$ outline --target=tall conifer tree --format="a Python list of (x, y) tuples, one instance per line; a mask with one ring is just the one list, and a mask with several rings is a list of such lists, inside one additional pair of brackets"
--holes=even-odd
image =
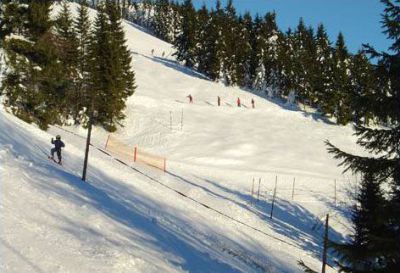
[(335, 116), (338, 124), (346, 124), (352, 120), (352, 114), (350, 106), (351, 102), (350, 79), (350, 72), (349, 68), (350, 62), (350, 58), (349, 53), (345, 44), (343, 33), (339, 33), (336, 43), (334, 54), (334, 72), (333, 76), (334, 80), (334, 84)]
[(6, 9), (5, 19), (12, 22), (5, 31), (15, 35), (10, 38), (6, 36), (4, 42), (7, 69), (3, 80), (2, 91), (6, 98), (6, 107), (10, 108), (15, 115), (29, 122), (35, 122), (42, 128), (47, 128), (49, 124), (59, 121), (59, 109), (63, 104), (63, 100), (65, 96), (65, 84), (59, 59), (59, 53), (55, 45), (56, 39), (51, 31), (52, 23), (49, 17), (50, 7), (53, 1), (29, 1), (29, 5), (23, 1), (12, 1)]
[(68, 2), (64, 1), (62, 4), (62, 8), (55, 21), (55, 28), (58, 38), (58, 42), (57, 44), (59, 52), (60, 61), (62, 65), (63, 73), (65, 78), (64, 83), (66, 95), (63, 106), (61, 110), (67, 119), (71, 114), (76, 122), (77, 120), (78, 112), (81, 110), (79, 106), (80, 104), (80, 99), (77, 88), (78, 74), (77, 66), (78, 66), (79, 55), (78, 48), (78, 42), (74, 28), (72, 15), (69, 6)]
[(318, 27), (316, 38), (316, 59), (317, 65), (315, 73), (314, 84), (315, 96), (316, 102), (320, 109), (323, 115), (333, 115), (335, 109), (335, 105), (333, 89), (333, 53), (329, 39), (324, 26), (321, 23)]
[(135, 80), (134, 73), (131, 67), (131, 60), (130, 53), (125, 43), (124, 33), (121, 24), (121, 18), (119, 8), (109, 0), (106, 4), (99, 6), (97, 18), (96, 18), (90, 51), (91, 61), (91, 72), (90, 76), (91, 80), (90, 93), (89, 92), (87, 102), (88, 116), (93, 111), (98, 111), (97, 123), (101, 124), (106, 130), (115, 131), (116, 127), (125, 116), (123, 112), (125, 108), (125, 102), (128, 96), (132, 95), (135, 89)]
[(89, 91), (90, 81), (89, 77), (90, 73), (90, 60), (89, 51), (91, 39), (91, 24), (89, 18), (88, 8), (84, 0), (80, 0), (80, 4), (77, 9), (78, 14), (74, 22), (74, 27), (76, 31), (77, 49), (79, 57), (77, 61), (77, 73), (78, 73), (75, 86), (76, 90), (76, 99), (75, 103), (72, 107), (72, 114), (76, 123), (81, 123), (84, 117), (83, 112), (84, 107), (87, 107), (87, 103), (85, 100)]
[(181, 27), (181, 31), (176, 38), (174, 46), (176, 50), (174, 54), (177, 58), (178, 61), (184, 62), (186, 66), (191, 67), (195, 66), (196, 35), (196, 15), (195, 10), (193, 4), (191, 0), (185, 0), (185, 1), (181, 9), (182, 22)]
[[(383, 27), (389, 39), (393, 40), (390, 53), (378, 53), (370, 47), (366, 48), (372, 56), (380, 58), (375, 68), (378, 79), (375, 94), (365, 101), (367, 106), (373, 109), (377, 122), (386, 126), (375, 128), (370, 128), (362, 126), (356, 126), (357, 143), (371, 153), (370, 157), (357, 156), (342, 151), (328, 142), (330, 152), (334, 153), (336, 158), (344, 160), (341, 163), (354, 172), (362, 173), (364, 178), (358, 202), (363, 211), (356, 211), (356, 217), (352, 219), (355, 230), (353, 240), (336, 248), (340, 254), (339, 267), (346, 272), (398, 272), (400, 267), (400, 76), (400, 6), (398, 1), (382, 0), (386, 7), (383, 18)], [(387, 189), (384, 201), (380, 193), (381, 189)], [(360, 240), (363, 247), (359, 248)]]

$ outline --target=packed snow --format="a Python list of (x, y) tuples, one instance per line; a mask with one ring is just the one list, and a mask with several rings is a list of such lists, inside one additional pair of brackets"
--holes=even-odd
[[(327, 152), (324, 141), (328, 139), (349, 152), (357, 152), (351, 126), (339, 126), (313, 112), (301, 110), (297, 107), (237, 88), (209, 81), (199, 74), (178, 64), (172, 55), (172, 46), (152, 36), (129, 22), (124, 22), (127, 41), (133, 57), (133, 65), (136, 75), (137, 91), (128, 101), (126, 122), (113, 136), (131, 147), (137, 145), (147, 151), (167, 158), (167, 172), (163, 172), (140, 164), (124, 165), (102, 152), (108, 134), (100, 128), (94, 128), (89, 163), (88, 182), (81, 182), (86, 130), (80, 127), (51, 127), (48, 132), (41, 131), (36, 126), (24, 123), (2, 109), (0, 113), (1, 230), (0, 237), (1, 255), (0, 272), (232, 272), (302, 272), (296, 261), (301, 260), (317, 271), (321, 266), (323, 225), (325, 215), (329, 213), (331, 217), (329, 235), (332, 240), (343, 240), (350, 231), (348, 210), (352, 188), (357, 181), (357, 177), (342, 174), (342, 170)], [(50, 138), (59, 133), (66, 145), (63, 153), (63, 167), (47, 159), (50, 147)], [(272, 220), (270, 214), (274, 190), (276, 195)], [(242, 107), (235, 106), (238, 96), (242, 102)], [(221, 97), (222, 105), (217, 107), (217, 96)], [(188, 94), (193, 96), (193, 104), (188, 102)], [(255, 110), (251, 106), (251, 99), (255, 99)], [(336, 272), (330, 266), (327, 272)], [(78, 5), (70, 4), (74, 11)]]

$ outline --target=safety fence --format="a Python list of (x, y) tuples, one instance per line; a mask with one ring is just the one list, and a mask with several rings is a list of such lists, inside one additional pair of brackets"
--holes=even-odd
[(125, 161), (130, 162), (140, 163), (146, 165), (159, 169), (165, 172), (166, 170), (166, 158), (149, 153), (145, 151), (137, 146), (131, 146), (126, 144), (118, 140), (115, 136), (109, 135), (106, 142), (105, 146), (105, 150), (109, 152)]
[[(228, 219), (233, 222), (246, 227), (265, 236), (282, 244), (292, 247), (298, 251), (300, 250), (303, 251), (304, 249), (300, 246), (281, 237), (263, 230), (258, 227), (253, 226), (239, 219), (237, 219), (222, 211), (196, 199), (180, 191), (140, 170), (129, 164), (129, 162), (125, 162), (117, 157), (114, 157), (102, 148), (97, 146), (93, 144), (89, 144), (99, 151), (110, 157), (117, 162), (122, 164), (133, 171), (140, 174), (148, 179), (153, 182), (161, 186), (170, 191), (174, 192), (180, 196), (185, 199), (193, 202), (208, 210), (212, 211), (217, 214)], [(107, 140), (106, 147), (115, 147), (116, 152), (124, 147), (129, 149), (129, 145), (124, 144), (115, 139), (110, 135)], [(80, 135), (70, 131), (58, 126), (53, 126), (59, 129), (84, 139), (84, 137)], [(318, 229), (318, 220), (313, 228), (313, 232)], [(255, 195), (255, 189), (253, 186), (252, 192), (252, 196)], [(326, 264), (333, 269), (333, 265)], [(322, 217), (316, 216), (317, 220)], [(110, 139), (115, 142), (110, 143)], [(129, 155), (129, 151), (127, 154)]]

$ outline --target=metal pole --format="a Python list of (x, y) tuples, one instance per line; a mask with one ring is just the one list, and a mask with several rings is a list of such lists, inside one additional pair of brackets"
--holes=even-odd
[(88, 127), (88, 132), (86, 142), (86, 148), (85, 153), (84, 164), (82, 178), (83, 181), (86, 181), (86, 175), (87, 171), (88, 159), (90, 144), (91, 137), (92, 125), (92, 114), (89, 118)]
[(327, 254), (328, 240), (329, 222), (329, 214), (327, 214), (326, 217), (325, 229), (324, 242), (323, 254), (322, 261), (322, 273), (324, 273), (326, 272)]
[(270, 219), (272, 219), (273, 215), (274, 205), (276, 196), (277, 186), (277, 177), (276, 175), (275, 185), (273, 197), (271, 209), (270, 215)]
[(270, 219), (272, 219), (273, 215), (274, 206), (276, 194), (276, 190), (274, 190), (273, 198), (272, 202), (270, 215)]

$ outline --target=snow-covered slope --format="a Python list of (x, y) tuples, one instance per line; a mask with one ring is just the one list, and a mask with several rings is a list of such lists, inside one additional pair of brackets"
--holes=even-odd
[[(157, 39), (128, 23), (124, 23), (129, 46), (132, 52), (138, 88), (136, 93), (128, 100), (126, 124), (114, 136), (131, 145), (138, 145), (151, 152), (167, 157), (168, 172), (164, 173), (139, 165), (128, 168), (95, 149), (91, 150), (88, 183), (81, 182), (80, 177), (83, 157), (84, 139), (55, 127), (46, 132), (24, 123), (1, 110), (0, 115), (1, 229), (0, 240), (2, 262), (0, 272), (302, 272), (296, 264), (300, 258), (315, 269), (320, 268), (323, 217), (329, 212), (331, 216), (330, 238), (342, 239), (348, 231), (346, 216), (347, 191), (355, 178), (342, 176), (337, 164), (326, 151), (324, 140), (328, 139), (350, 151), (356, 150), (351, 128), (333, 125), (314, 114), (309, 114), (236, 88), (228, 88), (220, 84), (207, 81), (200, 75), (179, 65), (171, 56), (173, 50), (170, 45)], [(63, 168), (48, 161), (45, 155), (49, 149), (51, 136), (61, 133), (66, 144)], [(108, 136), (102, 129), (94, 128), (93, 143), (101, 148)], [(269, 219), (273, 188), (277, 181), (277, 196), (273, 219)], [(66, 128), (82, 136), (86, 135), (84, 128)], [(243, 101), (243, 108), (234, 107), (237, 96)], [(188, 104), (187, 94), (194, 96), (194, 104)], [(222, 97), (222, 107), (216, 106), (217, 96)], [(254, 97), (257, 109), (251, 109), (250, 101)]]

